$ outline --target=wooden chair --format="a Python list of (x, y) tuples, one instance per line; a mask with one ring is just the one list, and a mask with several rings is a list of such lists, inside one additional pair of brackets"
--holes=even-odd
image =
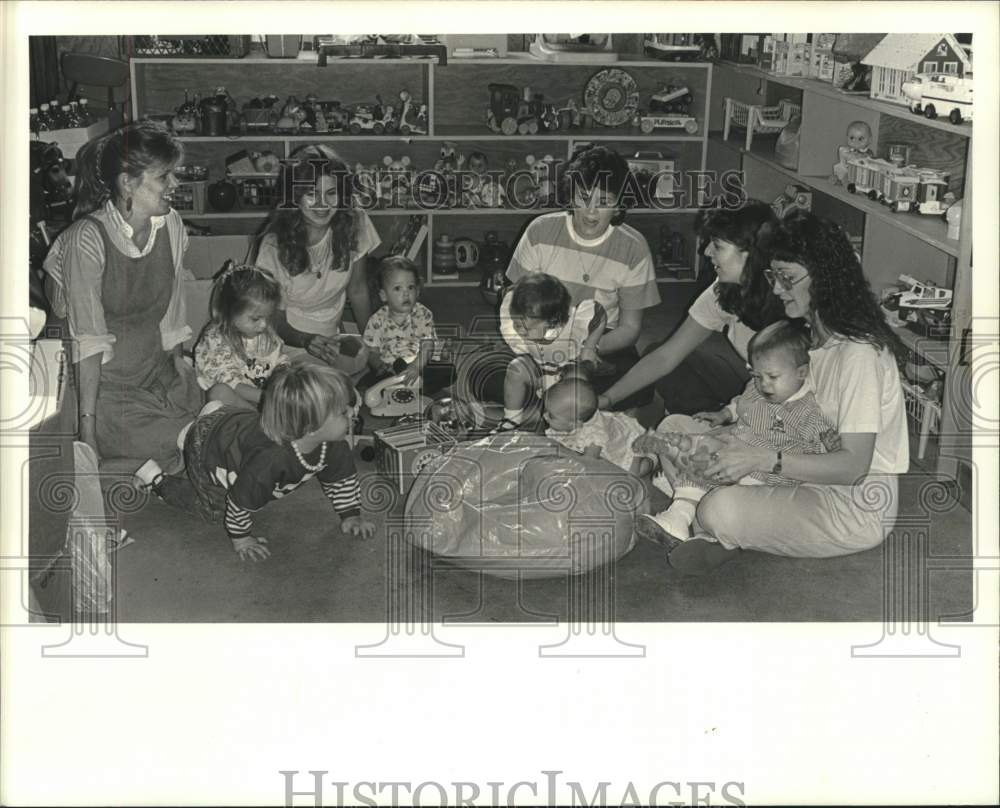
[(800, 114), (802, 108), (788, 99), (783, 99), (775, 106), (769, 106), (747, 104), (726, 96), (725, 100), (724, 139), (728, 139), (731, 125), (746, 129), (745, 150), (750, 151), (754, 133), (776, 134), (786, 127), (794, 116)]
[[(78, 86), (83, 85), (90, 87), (104, 87), (107, 91), (107, 110), (117, 110), (114, 95), (114, 88), (127, 86), (130, 76), (129, 62), (119, 59), (91, 54), (67, 52), (62, 54), (61, 61), (62, 74), (71, 85), (69, 97), (74, 99)], [(127, 102), (123, 102), (120, 112), (125, 120), (129, 118), (127, 107)]]

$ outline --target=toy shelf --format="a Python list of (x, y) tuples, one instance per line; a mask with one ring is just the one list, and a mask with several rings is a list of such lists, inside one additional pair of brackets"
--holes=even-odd
[(723, 139), (720, 133), (711, 133), (710, 140), (749, 158), (786, 177), (791, 181), (797, 182), (852, 206), (866, 214), (873, 216), (911, 235), (953, 257), (959, 256), (960, 241), (947, 238), (947, 224), (940, 217), (909, 212), (893, 213), (888, 207), (859, 194), (849, 193), (845, 187), (831, 183), (827, 177), (808, 176), (787, 168), (774, 160), (773, 155), (774, 138), (761, 137), (757, 139), (748, 153), (733, 135), (728, 142)]
[(699, 135), (669, 134), (673, 132), (683, 133), (682, 129), (671, 130), (663, 129), (648, 135), (635, 127), (579, 127), (547, 133), (540, 133), (532, 135), (506, 135), (493, 133), (485, 125), (448, 125), (446, 133), (436, 132), (435, 138), (454, 140), (495, 140), (516, 143), (523, 140), (566, 140), (597, 141), (626, 139), (653, 142), (694, 142), (701, 143), (704, 139)]
[(830, 83), (811, 78), (785, 76), (767, 72), (759, 68), (731, 62), (721, 61), (718, 66), (745, 76), (822, 97), (850, 104), (858, 108), (907, 120), (917, 120), (922, 125), (968, 138), (972, 136), (972, 121), (955, 125), (944, 119), (929, 119), (911, 112), (907, 107), (883, 101), (872, 99), (866, 94), (846, 92), (835, 87)]
[[(688, 186), (687, 173), (705, 168), (713, 67), (709, 63), (667, 62), (632, 57), (605, 64), (581, 60), (542, 61), (524, 53), (501, 58), (451, 59), (445, 67), (432, 60), (382, 59), (330, 59), (323, 69), (313, 60), (139, 57), (132, 59), (132, 98), (136, 117), (170, 118), (186, 94), (213, 95), (217, 86), (225, 86), (240, 106), (254, 97), (277, 96), (282, 105), (291, 93), (302, 99), (312, 92), (321, 100), (340, 100), (345, 104), (374, 101), (378, 94), (385, 104), (394, 104), (401, 89), (409, 89), (416, 101), (428, 104), (429, 120), (427, 135), (251, 132), (237, 136), (180, 135), (185, 147), (185, 162), (207, 166), (211, 183), (224, 177), (226, 157), (240, 149), (271, 150), (283, 158), (308, 142), (332, 145), (349, 165), (380, 165), (383, 157), (409, 156), (415, 171), (433, 169), (444, 141), (455, 141), (466, 157), (475, 150), (486, 154), (490, 170), (504, 169), (512, 158), (520, 169), (527, 169), (526, 155), (566, 162), (580, 142), (599, 142), (613, 147), (629, 158), (637, 152), (660, 152), (664, 159), (674, 158), (681, 188)], [(584, 89), (593, 76), (605, 69), (624, 70), (635, 83), (641, 109), (648, 109), (649, 97), (666, 85), (687, 86), (694, 98), (687, 111), (699, 127), (693, 135), (682, 128), (660, 128), (647, 135), (629, 122), (615, 128), (592, 123), (533, 135), (505, 135), (493, 132), (485, 123), (490, 83), (507, 83), (542, 94), (545, 103), (559, 105), (572, 97), (582, 109)], [(434, 275), (431, 264), (431, 245), (443, 234), (480, 240), (486, 231), (496, 230), (511, 249), (529, 220), (553, 208), (421, 208), (414, 206), (368, 209), (387, 247), (409, 215), (424, 215), (428, 229), (421, 259), (428, 285), (469, 286), (478, 284), (478, 274), (467, 271), (457, 277)], [(675, 262), (658, 280), (663, 283), (692, 282), (698, 273), (693, 228), (697, 202), (678, 195), (676, 208), (630, 208), (627, 221), (645, 235), (655, 256), (661, 229), (682, 234), (683, 248), (674, 245)], [(211, 226), (213, 233), (232, 234), (257, 230), (268, 209), (238, 209), (228, 212), (183, 213), (186, 218)]]
[[(813, 192), (812, 208), (818, 215), (837, 221), (860, 243), (863, 269), (876, 295), (897, 284), (902, 272), (953, 291), (949, 339), (924, 337), (904, 326), (891, 326), (909, 351), (918, 359), (944, 373), (944, 395), (940, 407), (942, 425), (933, 454), (939, 475), (958, 481), (960, 492), (971, 487), (968, 442), (968, 403), (971, 399), (969, 369), (962, 364), (959, 347), (971, 323), (972, 229), (972, 123), (953, 124), (943, 119), (926, 119), (903, 106), (841, 91), (815, 79), (774, 75), (754, 67), (721, 62), (714, 72), (709, 106), (716, 129), (721, 129), (725, 96), (745, 103), (772, 106), (785, 97), (801, 105), (798, 154), (795, 169), (781, 165), (774, 156), (775, 136), (754, 135), (751, 149), (744, 149), (743, 130), (737, 129), (728, 142), (713, 130), (707, 139), (709, 169), (742, 172), (747, 195), (768, 201), (777, 197), (789, 183), (801, 184)], [(887, 206), (828, 181), (848, 123), (857, 120), (867, 123), (872, 133), (871, 145), (877, 156), (885, 156), (888, 143), (907, 145), (910, 164), (944, 171), (949, 177), (949, 190), (965, 203), (958, 239), (948, 238), (948, 227), (942, 216), (905, 212), (894, 213)]]

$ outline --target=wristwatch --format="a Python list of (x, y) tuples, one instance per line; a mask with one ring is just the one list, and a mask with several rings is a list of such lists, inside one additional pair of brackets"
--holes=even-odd
[(771, 473), (779, 476), (782, 472), (782, 452), (779, 448), (777, 451), (777, 459), (775, 463), (771, 469)]

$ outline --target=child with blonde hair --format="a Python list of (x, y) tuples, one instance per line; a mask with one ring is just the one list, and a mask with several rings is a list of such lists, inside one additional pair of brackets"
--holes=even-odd
[(349, 435), (355, 392), (346, 374), (327, 366), (311, 363), (282, 367), (273, 373), (264, 390), (260, 413), (227, 406), (199, 416), (187, 432), (183, 448), (186, 464), (186, 478), (164, 476), (151, 460), (136, 475), (166, 502), (197, 512), (208, 521), (221, 522), (241, 559), (259, 560), (270, 556), (266, 537), (254, 535), (253, 514), (272, 501), (284, 497), (315, 476), (339, 517), (344, 532), (369, 538), (375, 526), (361, 516), (359, 487), (351, 449), (345, 439)]
[(281, 297), (280, 286), (269, 271), (252, 265), (237, 265), (230, 261), (217, 275), (213, 286), (211, 302), (212, 318), (203, 331), (195, 347), (195, 365), (199, 384), (210, 401), (218, 401), (230, 406), (253, 408), (259, 404), (263, 385), (277, 366), (289, 363), (283, 352), (283, 342), (274, 329), (273, 318)]

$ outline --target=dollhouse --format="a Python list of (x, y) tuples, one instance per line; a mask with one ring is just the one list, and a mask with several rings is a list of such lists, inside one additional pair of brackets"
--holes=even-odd
[(962, 46), (952, 34), (889, 34), (862, 60), (862, 64), (872, 67), (871, 98), (904, 105), (908, 103), (902, 91), (902, 83), (917, 73), (946, 73), (961, 77), (972, 70), (971, 60)]

